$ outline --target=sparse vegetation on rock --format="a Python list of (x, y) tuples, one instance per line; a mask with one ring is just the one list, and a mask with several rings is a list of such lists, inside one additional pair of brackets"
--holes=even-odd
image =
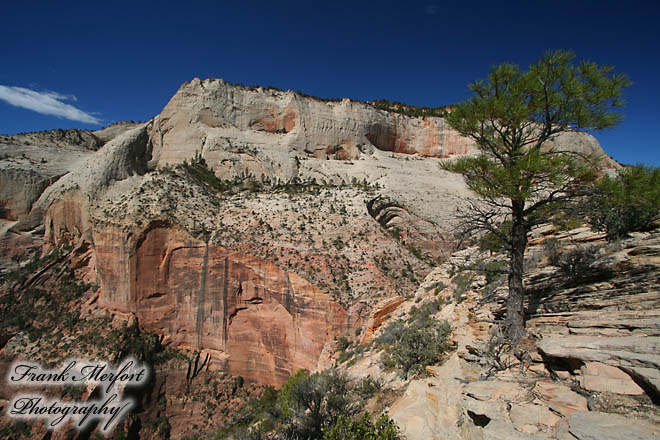
[(437, 299), (425, 303), (419, 307), (415, 306), (410, 310), (410, 315), (406, 321), (400, 319), (389, 324), (374, 342), (375, 348), (384, 348), (383, 363), (386, 368), (396, 369), (403, 378), (408, 378), (424, 372), (426, 366), (440, 362), (449, 349), (448, 339), (451, 333), (451, 328), (447, 322), (439, 322), (433, 318), (445, 302), (441, 299)]
[(648, 230), (660, 214), (660, 168), (642, 165), (627, 166), (620, 169), (615, 177), (605, 176), (597, 182), (596, 190), (587, 200), (585, 207), (582, 211), (586, 214), (592, 229), (596, 231), (604, 231), (610, 241), (625, 238), (631, 232)]
[[(356, 383), (350, 381), (346, 375), (336, 370), (327, 370), (311, 374), (304, 370), (300, 370), (291, 376), (281, 389), (267, 388), (260, 397), (252, 400), (244, 409), (243, 413), (230, 424), (221, 430), (217, 438), (238, 439), (248, 438), (257, 440), (266, 438), (289, 439), (297, 438), (313, 440), (347, 438), (383, 440), (398, 439), (397, 427), (385, 416), (374, 420), (370, 414), (362, 411), (366, 400), (372, 397), (380, 388), (372, 381), (364, 380)], [(346, 434), (350, 437), (337, 437)]]

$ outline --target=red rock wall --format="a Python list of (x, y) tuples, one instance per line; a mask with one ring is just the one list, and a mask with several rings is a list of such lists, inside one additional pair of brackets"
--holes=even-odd
[(396, 114), (391, 114), (388, 123), (373, 126), (366, 135), (367, 139), (377, 148), (381, 150), (407, 154), (416, 154), (427, 157), (450, 157), (456, 155), (467, 154), (475, 148), (475, 144), (471, 139), (460, 136), (456, 131), (452, 129), (440, 118), (433, 117), (423, 118), (410, 118)]
[(107, 229), (94, 235), (101, 290), (100, 305), (124, 312), (135, 312), (144, 329), (165, 335), (165, 342), (174, 346), (204, 349), (223, 353), (228, 356), (227, 368), (230, 373), (264, 384), (280, 385), (299, 368), (315, 369), (325, 342), (344, 333), (348, 325), (346, 312), (316, 287), (293, 273), (283, 271), (273, 264), (248, 255), (228, 251), (221, 246), (207, 245), (178, 228), (165, 225), (154, 225), (138, 237), (127, 236), (119, 231)]
[(44, 219), (45, 233), (45, 238), (54, 245), (61, 245), (80, 237), (88, 231), (89, 225), (89, 220), (85, 209), (83, 209), (84, 197), (80, 191), (74, 190), (69, 192), (63, 197), (49, 206)]

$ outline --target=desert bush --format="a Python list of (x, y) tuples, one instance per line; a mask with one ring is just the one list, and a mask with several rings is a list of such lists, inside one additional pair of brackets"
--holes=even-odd
[(598, 257), (598, 252), (601, 246), (593, 246), (583, 247), (579, 246), (564, 253), (562, 258), (560, 260), (560, 267), (564, 273), (572, 279), (578, 279)]
[(352, 417), (357, 409), (350, 396), (348, 380), (345, 375), (335, 370), (327, 370), (319, 373), (309, 374), (303, 370), (295, 374), (284, 386), (279, 397), (284, 414), (289, 416), (287, 426), (284, 430), (296, 434), (301, 438), (322, 438), (324, 430), (333, 425), (341, 415)]
[(579, 279), (588, 271), (589, 267), (599, 256), (602, 246), (598, 245), (584, 246), (578, 245), (568, 249), (561, 247), (556, 240), (546, 240), (547, 244), (544, 243), (545, 252), (549, 260), (552, 265), (559, 268), (570, 281), (575, 281)]
[(372, 397), (383, 389), (383, 385), (382, 381), (378, 379), (374, 379), (368, 376), (358, 382), (354, 389), (355, 392), (361, 399), (366, 400)]
[(622, 168), (616, 177), (605, 176), (598, 182), (595, 193), (589, 197), (584, 206), (592, 231), (605, 231), (609, 240), (613, 241), (627, 236), (631, 232), (649, 230), (653, 221), (660, 213), (660, 168), (642, 165)]
[(543, 241), (543, 251), (552, 266), (559, 267), (559, 263), (561, 252), (561, 246), (557, 238), (551, 237)]
[(463, 296), (467, 291), (471, 285), (474, 277), (474, 273), (470, 271), (465, 271), (458, 274), (452, 278), (452, 282), (457, 286), (453, 291), (453, 296), (454, 300), (457, 304), (463, 301)]
[(437, 281), (430, 285), (426, 290), (429, 291), (433, 291), (435, 295), (436, 295), (443, 291), (447, 286), (441, 281)]
[(424, 372), (426, 366), (439, 362), (449, 347), (449, 337), (452, 329), (446, 321), (440, 322), (434, 319), (433, 315), (439, 311), (445, 302), (441, 299), (425, 303), (420, 307), (412, 306), (409, 318), (405, 321), (400, 319), (390, 324), (374, 342), (375, 347), (384, 347), (386, 351), (383, 355), (382, 360), (385, 367), (398, 370), (401, 377), (407, 378)]
[(497, 232), (488, 232), (483, 235), (476, 241), (481, 251), (487, 251), (491, 254), (496, 253), (503, 253), (508, 251), (509, 243), (503, 238), (510, 234), (512, 225), (511, 221), (508, 220), (501, 223), (497, 228)]
[(415, 325), (394, 330), (388, 329), (394, 336), (395, 340), (392, 346), (383, 356), (383, 363), (385, 367), (397, 369), (403, 379), (424, 372), (426, 366), (439, 362), (444, 354), (449, 348), (448, 339), (450, 328), (446, 322), (435, 327), (419, 327)]
[[(388, 419), (372, 422), (370, 417), (353, 420), (368, 399), (383, 391), (381, 382), (367, 378), (352, 384), (344, 374), (336, 370), (326, 370), (322, 372), (311, 374), (305, 370), (300, 370), (291, 376), (279, 391), (271, 387), (266, 387), (260, 397), (251, 400), (242, 411), (239, 417), (235, 418), (230, 425), (218, 432), (216, 438), (221, 439), (241, 439), (260, 440), (265, 438), (282, 440), (289, 439), (323, 439), (328, 432), (333, 432), (335, 436), (359, 426), (365, 428), (370, 427), (370, 433), (388, 433)], [(362, 438), (387, 439), (392, 437), (368, 437), (351, 435), (345, 438)]]
[(445, 303), (442, 297), (434, 300), (426, 302), (419, 307), (415, 306), (411, 307), (408, 323), (416, 323), (418, 326), (423, 327), (433, 325), (434, 321), (431, 317), (440, 311)]
[(323, 440), (330, 440), (361, 439), (366, 440), (395, 440), (400, 438), (396, 424), (384, 414), (374, 421), (369, 413), (365, 413), (356, 420), (346, 416), (340, 416), (336, 423), (324, 433)]

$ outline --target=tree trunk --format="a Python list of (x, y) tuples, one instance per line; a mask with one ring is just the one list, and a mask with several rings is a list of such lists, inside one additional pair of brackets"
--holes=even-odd
[(524, 202), (514, 201), (512, 205), (512, 222), (511, 239), (510, 262), (510, 271), (508, 281), (509, 293), (507, 301), (505, 322), (506, 332), (509, 339), (514, 342), (520, 339), (524, 333), (524, 318), (523, 301), (524, 291), (523, 280), (524, 256), (527, 244), (527, 226), (523, 214), (524, 206)]

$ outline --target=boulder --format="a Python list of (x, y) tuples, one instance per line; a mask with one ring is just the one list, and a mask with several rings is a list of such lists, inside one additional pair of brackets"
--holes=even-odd
[(633, 381), (630, 376), (618, 368), (597, 362), (587, 362), (582, 368), (581, 386), (587, 390), (632, 395), (644, 394), (644, 390)]
[(539, 349), (544, 355), (557, 358), (576, 359), (586, 363), (590, 361), (602, 363), (619, 368), (651, 388), (656, 394), (660, 394), (660, 337), (641, 337), (636, 336), (614, 337), (570, 336), (559, 338), (546, 338), (541, 340), (538, 345)]
[(615, 414), (597, 412), (579, 411), (571, 415), (569, 421), (569, 432), (579, 440), (657, 440), (660, 436), (660, 427), (654, 426), (649, 423), (626, 416)]
[(586, 411), (588, 408), (587, 403), (587, 399), (573, 391), (569, 388), (563, 385), (547, 380), (542, 380), (537, 382), (534, 390), (542, 400), (546, 401), (550, 408), (566, 417), (576, 411)]

